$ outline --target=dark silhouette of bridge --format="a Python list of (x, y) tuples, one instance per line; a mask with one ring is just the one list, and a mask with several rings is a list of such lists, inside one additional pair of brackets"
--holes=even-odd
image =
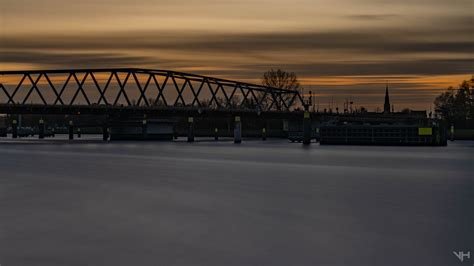
[(129, 68), (115, 68), (113, 69), (75, 69), (53, 70), (11, 71), (0, 71), (0, 113), (18, 114), (23, 113), (46, 114), (73, 114), (77, 113), (92, 114), (113, 114), (118, 112), (135, 114), (200, 113), (204, 112), (227, 113), (287, 114), (295, 110), (301, 110), (305, 101), (299, 92), (218, 78), (172, 71)]
[[(115, 69), (83, 69), (16, 71), (0, 71), (0, 114), (10, 114), (10, 123), (13, 137), (18, 135), (18, 125), (15, 114), (38, 114), (38, 136), (43, 139), (46, 129), (47, 115), (66, 115), (63, 122), (67, 123), (69, 138), (73, 139), (73, 131), (82, 127), (102, 127), (104, 140), (108, 140), (109, 128), (114, 136), (122, 134), (147, 139), (160, 130), (168, 128), (169, 135), (188, 135), (188, 141), (193, 141), (196, 134), (208, 136), (233, 135), (235, 143), (240, 143), (242, 134), (246, 136), (261, 135), (263, 140), (268, 136), (281, 136), (286, 135), (309, 144), (314, 136), (316, 125), (320, 125), (322, 121), (366, 123), (373, 120), (374, 124), (403, 122), (411, 128), (382, 128), (382, 138), (390, 138), (393, 130), (400, 132), (410, 131), (417, 144), (430, 143), (443, 144), (443, 127), (434, 128), (430, 120), (422, 117), (398, 117), (387, 114), (374, 116), (351, 114), (329, 114), (311, 113), (308, 108), (311, 104), (311, 95), (307, 102), (298, 91), (276, 88), (212, 77), (172, 71), (129, 68)], [(337, 142), (346, 143), (352, 128), (357, 139), (362, 131), (373, 144), (374, 127), (362, 128), (336, 126), (322, 131), (336, 138)], [(430, 132), (430, 137), (419, 137), (419, 126), (425, 127), (430, 126), (431, 132), (440, 132), (436, 140)], [(396, 139), (396, 142), (408, 138), (408, 133)], [(393, 143), (384, 139), (382, 143)]]

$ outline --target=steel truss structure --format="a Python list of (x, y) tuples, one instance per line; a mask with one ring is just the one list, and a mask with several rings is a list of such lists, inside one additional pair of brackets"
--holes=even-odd
[[(41, 105), (54, 107), (91, 106), (103, 107), (108, 106), (115, 108), (119, 107), (162, 108), (177, 108), (229, 110), (229, 111), (254, 109), (260, 112), (289, 112), (304, 105), (304, 98), (296, 91), (274, 88), (242, 82), (205, 76), (172, 71), (128, 68), (118, 69), (81, 69), (59, 70), (9, 71), (0, 71), (0, 105), (18, 106)], [(40, 98), (33, 102), (31, 97), (34, 92)], [(45, 95), (45, 90), (49, 90), (49, 95)], [(78, 101), (79, 97), (83, 98), (82, 102)], [(15, 81), (11, 81), (13, 77), (17, 77)], [(117, 92), (110, 93), (113, 90)]]

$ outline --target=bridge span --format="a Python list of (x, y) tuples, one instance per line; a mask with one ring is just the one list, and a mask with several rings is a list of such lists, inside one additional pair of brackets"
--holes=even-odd
[[(108, 137), (109, 127), (122, 129), (124, 122), (132, 121), (145, 124), (157, 118), (165, 119), (174, 125), (175, 134), (186, 134), (191, 141), (194, 137), (194, 124), (206, 128), (207, 135), (228, 134), (237, 127), (239, 137), (244, 123), (245, 133), (260, 131), (263, 137), (272, 132), (267, 131), (275, 121), (280, 132), (290, 120), (303, 120), (303, 110), (306, 105), (303, 96), (297, 91), (271, 87), (219, 78), (173, 71), (132, 68), (111, 68), (109, 69), (74, 69), (50, 70), (0, 71), (0, 114), (16, 115), (21, 114), (32, 114), (39, 115), (37, 128), (41, 139), (47, 127), (45, 123), (52, 123), (43, 119), (49, 115), (66, 115), (62, 125), (68, 125), (71, 140), (75, 125), (86, 127), (101, 125), (105, 141)], [(19, 127), (15, 118), (11, 118), (10, 124), (15, 137)], [(151, 124), (138, 129), (146, 137), (151, 129)], [(84, 122), (84, 115), (96, 117)], [(130, 129), (128, 124), (126, 131)]]
[(113, 68), (109, 69), (73, 69), (51, 70), (9, 71), (0, 71), (0, 113), (15, 114), (74, 114), (78, 113), (112, 115), (121, 113), (163, 115), (173, 114), (212, 113), (216, 114), (235, 113), (254, 113), (280, 116), (302, 108), (304, 104), (304, 100), (301, 94), (296, 91), (283, 89), (212, 77), (165, 70), (158, 70), (131, 68)]

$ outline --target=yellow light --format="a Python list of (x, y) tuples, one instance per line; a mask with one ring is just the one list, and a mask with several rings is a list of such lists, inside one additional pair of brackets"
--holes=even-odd
[(432, 128), (419, 128), (418, 131), (418, 135), (423, 136), (431, 136), (432, 134)]

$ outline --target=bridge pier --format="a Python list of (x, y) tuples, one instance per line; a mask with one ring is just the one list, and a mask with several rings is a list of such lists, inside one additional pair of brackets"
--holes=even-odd
[(109, 137), (109, 130), (107, 126), (108, 125), (104, 125), (102, 128), (103, 141), (108, 141)]
[(235, 121), (234, 128), (234, 143), (238, 144), (241, 143), (242, 126), (241, 125), (241, 117), (239, 116), (235, 116), (235, 118), (234, 123)]
[(69, 140), (73, 140), (74, 139), (73, 130), (74, 130), (73, 121), (69, 121), (68, 131), (69, 135)]
[(44, 120), (42, 119), (39, 120), (38, 129), (38, 135), (39, 139), (44, 139), (45, 127)]
[(145, 140), (147, 139), (147, 130), (148, 132), (147, 120), (144, 118), (142, 122), (142, 139)]
[(454, 126), (453, 123), (450, 127), (450, 141), (454, 141)]
[(190, 142), (194, 142), (194, 118), (192, 117), (188, 117), (188, 128), (187, 141)]
[(18, 136), (18, 127), (17, 120), (13, 120), (12, 123), (12, 138), (16, 139)]
[(303, 125), (303, 144), (305, 145), (309, 145), (311, 142), (311, 120), (309, 111), (305, 110), (304, 112)]

